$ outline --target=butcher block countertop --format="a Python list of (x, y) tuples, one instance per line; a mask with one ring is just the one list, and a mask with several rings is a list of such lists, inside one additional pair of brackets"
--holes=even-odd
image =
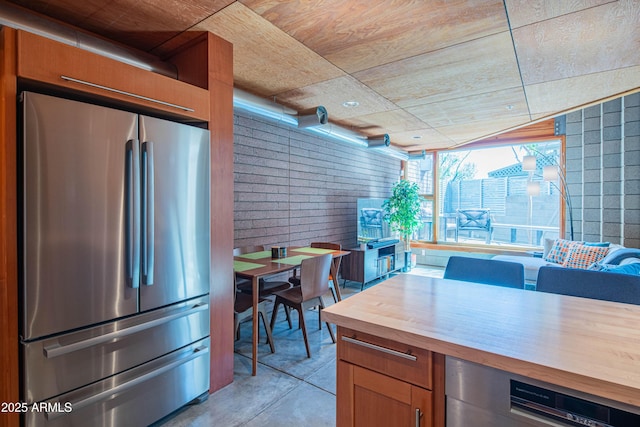
[(638, 406), (640, 406), (640, 306), (602, 301), (406, 274), (400, 274), (323, 310), (323, 319), (343, 327), (404, 343), (532, 378)]

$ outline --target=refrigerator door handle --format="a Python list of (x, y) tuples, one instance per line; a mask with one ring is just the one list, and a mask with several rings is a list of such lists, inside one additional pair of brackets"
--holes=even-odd
[(125, 250), (127, 283), (130, 288), (139, 288), (140, 268), (140, 244), (138, 236), (140, 224), (140, 181), (139, 141), (135, 139), (127, 140), (125, 154), (125, 223)]
[(145, 285), (153, 285), (154, 279), (154, 235), (155, 231), (154, 220), (154, 165), (153, 142), (147, 141), (142, 144), (142, 177), (143, 181), (142, 190), (142, 219), (143, 223), (142, 228), (142, 283)]
[(43, 349), (44, 356), (49, 359), (94, 346), (105, 343), (167, 323), (180, 318), (188, 316), (201, 311), (209, 309), (209, 305), (200, 303), (186, 309), (181, 308), (172, 313), (160, 318), (126, 328), (118, 330), (91, 338), (71, 343), (66, 345), (62, 345), (58, 342), (45, 346)]
[[(196, 348), (190, 353), (182, 355), (178, 359), (168, 363), (152, 371), (130, 380), (112, 388), (108, 389), (81, 400), (74, 402), (70, 402), (74, 412), (83, 408), (107, 399), (116, 394), (121, 393), (144, 382), (148, 381), (196, 358), (204, 356), (210, 352), (208, 346), (201, 346)], [(50, 412), (48, 411), (44, 414), (46, 419), (50, 421), (65, 415), (65, 412)]]

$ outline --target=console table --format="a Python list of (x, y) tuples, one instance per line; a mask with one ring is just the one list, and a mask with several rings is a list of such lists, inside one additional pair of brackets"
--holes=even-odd
[(379, 243), (377, 247), (373, 248), (368, 247), (349, 249), (350, 255), (344, 258), (342, 266), (342, 279), (360, 282), (363, 289), (365, 284), (403, 268), (405, 264), (404, 255), (404, 246), (402, 242), (393, 241), (387, 244)]

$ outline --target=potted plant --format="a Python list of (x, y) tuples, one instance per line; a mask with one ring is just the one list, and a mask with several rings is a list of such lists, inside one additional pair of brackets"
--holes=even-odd
[(392, 230), (398, 232), (404, 243), (405, 251), (405, 270), (410, 269), (410, 256), (411, 252), (410, 241), (412, 234), (424, 225), (420, 219), (421, 203), (425, 200), (420, 196), (418, 184), (402, 179), (393, 186), (391, 197), (384, 202), (382, 206), (384, 213), (384, 219), (389, 223)]

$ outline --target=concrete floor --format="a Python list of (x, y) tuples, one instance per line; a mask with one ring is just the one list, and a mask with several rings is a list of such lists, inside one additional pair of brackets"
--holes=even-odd
[[(318, 331), (318, 312), (312, 309), (305, 312), (312, 357), (307, 359), (301, 330), (297, 328), (297, 313), (292, 311), (293, 329), (289, 329), (281, 308), (273, 331), (276, 350), (275, 354), (270, 352), (262, 324), (260, 324), (260, 343), (258, 351), (258, 376), (251, 377), (251, 321), (241, 324), (241, 339), (235, 342), (234, 382), (213, 394), (204, 402), (187, 408), (158, 424), (163, 427), (207, 427), (258, 426), (262, 427), (287, 425), (312, 427), (335, 426), (336, 346), (331, 340), (325, 325)], [(442, 269), (417, 267), (410, 273), (420, 275), (442, 277)], [(340, 288), (344, 299), (360, 291), (360, 283), (348, 282), (345, 288)], [(330, 293), (324, 297), (325, 304), (330, 305), (334, 302)], [(380, 282), (368, 283), (366, 289)]]

